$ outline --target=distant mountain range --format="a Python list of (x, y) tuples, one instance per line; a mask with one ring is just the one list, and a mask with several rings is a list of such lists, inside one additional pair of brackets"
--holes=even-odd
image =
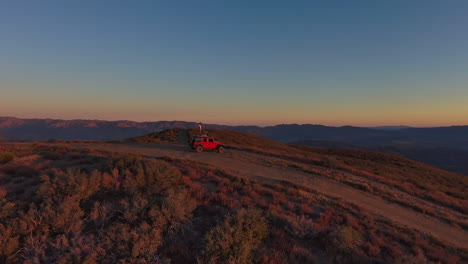
[[(416, 128), (400, 126), (396, 127), (381, 127), (369, 128), (348, 126), (334, 127), (319, 125), (308, 125), (287, 124), (263, 127), (255, 126), (232, 126), (212, 124), (206, 124), (205, 129), (228, 129), (252, 134), (285, 143), (308, 146), (334, 148), (362, 148), (382, 151), (396, 154), (449, 170), (459, 172), (468, 175), (468, 126), (459, 126), (424, 128)], [(0, 117), (0, 136), (5, 140), (47, 140), (51, 139), (72, 140), (119, 140), (173, 128), (198, 128), (197, 122), (173, 121), (141, 122), (125, 121), (77, 120), (39, 119), (23, 119), (11, 117)]]
[[(143, 135), (151, 132), (155, 132), (178, 127), (181, 128), (192, 128), (197, 127), (197, 123), (193, 122), (173, 121), (144, 122), (124, 121), (85, 120), (70, 120), (48, 119), (23, 119), (11, 117), (0, 117), (0, 132), (5, 140), (47, 140), (51, 139), (70, 140), (116, 140)], [(227, 126), (213, 125), (209, 128), (228, 128)]]

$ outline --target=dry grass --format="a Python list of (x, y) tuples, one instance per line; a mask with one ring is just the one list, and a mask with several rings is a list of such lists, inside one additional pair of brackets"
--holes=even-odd
[[(356, 150), (337, 150), (300, 147), (304, 150), (308, 150), (313, 153), (323, 155), (328, 162), (324, 162), (324, 166), (334, 170), (341, 171), (366, 178), (389, 186), (392, 186), (411, 195), (449, 207), (459, 211), (464, 214), (468, 213), (468, 178), (462, 175), (445, 171), (414, 161), (389, 154), (377, 152)], [(331, 159), (332, 165), (329, 164)]]
[[(252, 135), (228, 130), (211, 130), (209, 134), (232, 148), (260, 154), (265, 157), (277, 158), (272, 165), (276, 166), (283, 165), (333, 178), (356, 188), (381, 196), (390, 201), (398, 203), (423, 213), (438, 217), (453, 224), (459, 225), (464, 228), (468, 227), (464, 221), (459, 221), (443, 214), (439, 211), (406, 199), (402, 199), (391, 193), (393, 189), (424, 200), (459, 211), (462, 215), (468, 213), (468, 178), (463, 175), (442, 170), (411, 160), (390, 154), (361, 150), (340, 150), (291, 146)], [(388, 187), (373, 186), (349, 180), (346, 174), (357, 176)], [(188, 132), (192, 135), (197, 134), (197, 129)]]
[(150, 143), (178, 143), (178, 137), (179, 133), (184, 132), (185, 132), (185, 130), (175, 128), (177, 129), (172, 129), (164, 130), (160, 132), (151, 133), (143, 136), (132, 138), (129, 140), (133, 142)]
[[(123, 156), (89, 150), (77, 150), (60, 146), (31, 144), (5, 147), (0, 145), (1, 150), (13, 153), (16, 158), (0, 167), (0, 262), (17, 263), (29, 262), (58, 263), (115, 263), (119, 262), (148, 263), (292, 263), (334, 262), (339, 263), (401, 263), (428, 262), (455, 263), (468, 261), (468, 252), (447, 246), (421, 233), (401, 228), (342, 201), (329, 198), (289, 182), (260, 182), (238, 176), (195, 162), (171, 158), (153, 159), (130, 155)], [(22, 166), (31, 170), (21, 171)]]
[[(260, 137), (250, 134), (243, 133), (230, 130), (208, 130), (208, 135), (213, 137), (217, 140), (223, 142), (227, 146), (231, 148), (249, 151), (261, 154), (268, 155), (273, 155), (309, 159), (313, 157), (310, 152), (298, 150), (297, 148), (271, 140)], [(189, 130), (190, 136), (196, 135), (198, 132), (198, 130)]]

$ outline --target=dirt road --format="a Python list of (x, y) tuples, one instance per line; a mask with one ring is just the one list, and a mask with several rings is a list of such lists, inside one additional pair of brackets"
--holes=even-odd
[[(328, 196), (340, 198), (348, 202), (386, 218), (401, 225), (418, 230), (431, 235), (436, 238), (457, 247), (468, 249), (468, 232), (450, 225), (437, 219), (414, 211), (393, 203), (389, 202), (365, 192), (353, 188), (322, 176), (310, 174), (291, 168), (277, 169), (254, 160), (261, 160), (263, 156), (245, 152), (233, 150), (229, 150), (223, 154), (219, 154), (210, 152), (196, 153), (190, 151), (186, 145), (166, 144), (123, 143), (115, 144), (101, 143), (103, 144), (93, 144), (92, 148), (97, 150), (138, 154), (156, 157), (161, 157), (166, 156), (187, 159), (212, 165), (230, 172), (252, 178), (268, 180), (284, 180), (307, 187)], [(242, 159), (243, 156), (259, 156), (252, 159)], [(89, 147), (89, 145), (83, 144), (82, 147)]]

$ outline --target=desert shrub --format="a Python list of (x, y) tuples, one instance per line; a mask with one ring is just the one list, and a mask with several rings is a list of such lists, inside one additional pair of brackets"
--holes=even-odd
[[(266, 183), (253, 178), (248, 180), (197, 162), (173, 158), (153, 159), (129, 155), (116, 158), (117, 153), (98, 153), (94, 155), (56, 146), (35, 146), (35, 156), (22, 158), (18, 148), (0, 145), (0, 153), (11, 152), (17, 156), (13, 161), (0, 167), (0, 263), (250, 263), (367, 263), (371, 257), (372, 263), (465, 263), (468, 256), (466, 252), (443, 244), (423, 234), (396, 226), (341, 200), (333, 200), (300, 186), (286, 182)], [(264, 208), (263, 212), (242, 209), (237, 211), (241, 205), (250, 208)], [(57, 161), (45, 160), (49, 151)], [(270, 214), (268, 226), (262, 214)], [(109, 167), (103, 166), (107, 159)], [(342, 163), (341, 156), (336, 162)], [(439, 196), (444, 194), (433, 192)]]
[(315, 232), (314, 228), (315, 224), (309, 217), (302, 215), (299, 216), (295, 215), (291, 216), (287, 215), (280, 217), (287, 222), (289, 225), (290, 232), (297, 236), (302, 238)]
[(145, 221), (135, 225), (117, 222), (108, 227), (102, 236), (101, 246), (106, 250), (101, 259), (113, 263), (156, 263), (157, 250), (162, 242), (162, 236), (161, 231), (155, 226)]
[[(188, 222), (196, 204), (185, 189), (177, 188), (180, 172), (165, 162), (134, 157), (112, 160), (116, 163), (111, 174), (99, 171), (87, 172), (75, 168), (66, 170), (50, 169), (41, 178), (41, 184), (36, 193), (37, 204), (31, 203), (28, 210), (22, 211), (18, 214), (18, 219), (26, 219), (16, 224), (21, 228), (6, 229), (0, 226), (0, 231), (8, 236), (0, 239), (2, 250), (0, 254), (0, 263), (12, 252), (18, 250), (18, 240), (23, 250), (16, 256), (32, 263), (38, 262), (75, 263), (125, 262), (130, 263), (166, 263), (166, 258), (158, 253), (158, 248), (162, 245), (165, 233), (178, 229), (182, 223)], [(1, 215), (10, 216), (14, 214), (8, 210), (9, 206), (2, 195)], [(153, 192), (148, 196), (150, 188)], [(121, 185), (116, 183), (123, 181)]]
[(339, 228), (330, 234), (330, 241), (333, 248), (341, 252), (348, 253), (352, 252), (353, 250), (357, 248), (358, 244), (362, 239), (362, 235), (351, 227), (347, 226)]
[(92, 228), (101, 228), (110, 221), (116, 211), (117, 206), (115, 205), (110, 201), (101, 201), (97, 200), (99, 201), (94, 201), (94, 203), (91, 208), (89, 212), (89, 227)]
[(185, 190), (174, 190), (170, 189), (167, 196), (163, 201), (162, 206), (162, 213), (165, 217), (167, 221), (169, 230), (172, 230), (178, 227), (180, 224), (189, 220), (190, 215), (197, 205), (196, 201), (190, 197), (189, 193)]
[(4, 164), (14, 159), (15, 157), (15, 155), (14, 154), (10, 152), (8, 152), (0, 154), (0, 164)]
[(205, 255), (207, 263), (250, 263), (253, 252), (261, 244), (263, 239), (267, 236), (268, 229), (267, 224), (265, 219), (258, 211), (241, 209), (236, 215), (228, 215), (222, 224), (220, 224), (211, 229), (206, 236), (206, 244)]
[(321, 166), (326, 167), (332, 169), (337, 169), (339, 167), (339, 163), (337, 162), (336, 158), (335, 158), (331, 156), (324, 156), (320, 162), (319, 162)]
[(41, 152), (41, 154), (44, 159), (51, 160), (59, 160), (64, 156), (56, 152), (46, 151), (43, 152)]
[(68, 196), (82, 200), (86, 199), (99, 189), (102, 175), (99, 171), (94, 171), (91, 173), (85, 173), (78, 169), (68, 169), (64, 171), (53, 169), (49, 175), (40, 176), (43, 183), (39, 189), (38, 194), (45, 198), (55, 199), (59, 197), (64, 197)]
[(1, 187), (0, 188), (0, 205), (2, 205), (6, 196), (8, 193), (8, 192), (5, 188)]
[(332, 224), (333, 222), (335, 211), (333, 208), (329, 207), (327, 207), (321, 214), (320, 212), (319, 218), (315, 221), (314, 228), (315, 230), (319, 232), (324, 231), (329, 228)]
[(0, 223), (0, 234), (2, 234), (0, 237), (0, 262), (5, 263), (8, 257), (12, 255), (18, 250), (19, 246), (19, 236), (15, 235), (14, 232), (13, 228), (5, 226)]
[(37, 176), (38, 172), (36, 169), (30, 166), (21, 165), (17, 165), (14, 169), (14, 175), (20, 177), (25, 177), (29, 178)]
[(148, 198), (140, 193), (134, 193), (128, 194), (123, 198), (119, 201), (118, 206), (120, 212), (121, 212), (123, 220), (124, 220), (128, 223), (136, 223), (141, 219), (145, 219), (148, 209), (153, 206)]
[(358, 247), (362, 242), (362, 235), (356, 230), (349, 226), (344, 226), (338, 228), (330, 233), (328, 237), (327, 253), (329, 253), (330, 261), (334, 263), (363, 263), (367, 262), (366, 257), (362, 256), (358, 251)]
[(295, 256), (291, 256), (296, 242), (292, 240), (290, 236), (286, 234), (282, 227), (278, 227), (273, 224), (265, 242), (263, 246), (259, 250), (258, 254), (262, 262), (259, 263), (277, 264), (298, 263), (302, 263), (296, 259), (295, 260)]
[(112, 174), (117, 174), (113, 177), (118, 177), (117, 181), (122, 182), (123, 188), (139, 188), (151, 193), (156, 193), (161, 192), (178, 185), (181, 181), (181, 174), (179, 170), (168, 163), (164, 161), (153, 159), (145, 159), (137, 156), (127, 155), (120, 158), (114, 159), (109, 162), (108, 167)]

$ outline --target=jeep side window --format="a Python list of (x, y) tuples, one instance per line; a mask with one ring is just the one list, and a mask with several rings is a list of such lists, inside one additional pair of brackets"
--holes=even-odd
[(214, 142), (213, 139), (209, 139), (209, 142)]

